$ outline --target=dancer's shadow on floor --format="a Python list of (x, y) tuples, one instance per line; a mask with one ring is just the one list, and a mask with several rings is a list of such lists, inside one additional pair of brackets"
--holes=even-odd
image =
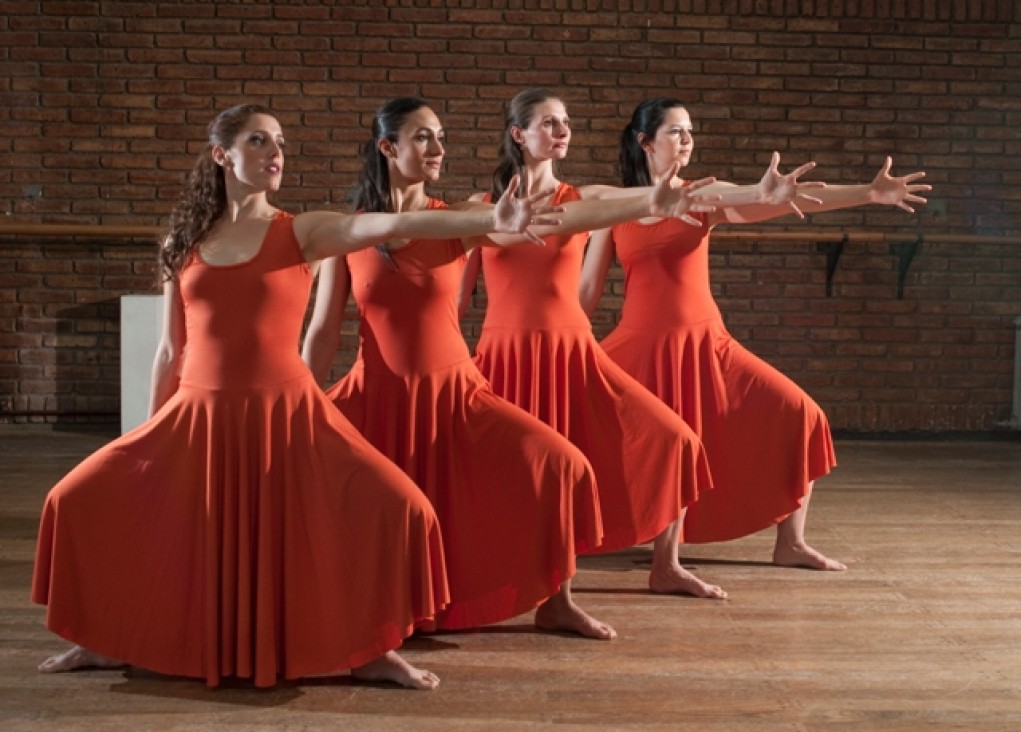
[(346, 676), (342, 676), (283, 681), (270, 688), (259, 688), (254, 686), (251, 680), (232, 677), (223, 678), (217, 688), (208, 687), (199, 679), (162, 675), (142, 669), (129, 667), (122, 670), (123, 681), (111, 684), (110, 691), (114, 693), (221, 705), (269, 708), (288, 705), (305, 694), (299, 687), (326, 684), (344, 686), (364, 683)]
[[(398, 686), (386, 681), (370, 681), (357, 679), (342, 670), (336, 674), (281, 681), (272, 687), (266, 688), (255, 687), (250, 679), (224, 677), (217, 688), (209, 688), (200, 680), (184, 677), (168, 676), (133, 667), (128, 667), (114, 671), (122, 675), (123, 681), (111, 684), (110, 691), (114, 693), (215, 704), (263, 708), (270, 708), (288, 705), (304, 695), (303, 689), (313, 687), (352, 688), (375, 688), (401, 690)], [(456, 650), (460, 646), (452, 640), (428, 634), (416, 634), (402, 643), (402, 649), (428, 651)]]
[[(602, 571), (633, 571), (637, 569), (647, 569), (652, 566), (652, 549), (634, 548), (625, 551), (599, 555), (588, 555), (577, 558), (579, 570)], [(765, 567), (776, 567), (772, 562), (764, 560), (710, 558), (698, 557), (686, 557), (682, 556), (679, 558), (681, 565), (688, 569), (704, 566)]]
[[(647, 572), (652, 568), (652, 548), (636, 547), (624, 551), (598, 555), (590, 555), (578, 558), (578, 567), (580, 571), (601, 572)], [(772, 562), (760, 560), (744, 560), (692, 557), (680, 557), (679, 561), (684, 568), (697, 574), (700, 567), (714, 566), (719, 567), (776, 567)], [(576, 582), (572, 587), (572, 592), (576, 594), (633, 595), (647, 595), (651, 593), (647, 587), (625, 587), (589, 586)]]

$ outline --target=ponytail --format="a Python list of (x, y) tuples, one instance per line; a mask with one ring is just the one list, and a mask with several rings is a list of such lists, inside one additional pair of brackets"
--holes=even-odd
[(679, 100), (666, 97), (656, 97), (642, 102), (635, 108), (630, 121), (621, 134), (618, 158), (622, 182), (625, 187), (647, 186), (653, 184), (645, 153), (639, 140), (639, 134), (646, 140), (652, 140), (663, 123), (667, 110), (683, 106)]
[(398, 139), (400, 129), (409, 115), (422, 108), (427, 106), (425, 101), (416, 97), (399, 97), (388, 102), (375, 111), (372, 127), (372, 138), (363, 145), (362, 154), (363, 166), (351, 197), (353, 207), (357, 210), (368, 212), (392, 212), (394, 208), (389, 178), (388, 160), (379, 148), (380, 140), (385, 139), (395, 143)]
[(532, 88), (519, 93), (512, 99), (507, 108), (505, 120), (505, 126), (498, 153), (499, 161), (493, 175), (493, 184), (490, 196), (494, 202), (502, 195), (514, 175), (521, 175), (519, 190), (528, 191), (527, 171), (525, 169), (523, 153), (517, 142), (513, 139), (511, 131), (513, 127), (527, 128), (532, 121), (536, 107), (546, 101), (557, 97), (543, 88)]

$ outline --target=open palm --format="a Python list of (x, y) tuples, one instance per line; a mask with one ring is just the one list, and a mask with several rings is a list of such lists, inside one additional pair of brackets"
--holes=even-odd
[(870, 188), (872, 201), (879, 204), (894, 205), (913, 213), (914, 209), (908, 203), (925, 204), (928, 200), (915, 194), (921, 192), (931, 191), (931, 185), (914, 182), (925, 176), (925, 172), (919, 171), (898, 177), (891, 176), (892, 158), (888, 156), (883, 166), (871, 183)]
[(537, 244), (543, 243), (541, 239), (528, 229), (532, 226), (547, 225), (556, 225), (560, 223), (559, 219), (549, 215), (563, 211), (562, 207), (539, 203), (551, 196), (554, 191), (548, 190), (520, 198), (515, 195), (520, 184), (520, 176), (515, 175), (510, 180), (504, 192), (496, 204), (494, 215), (494, 231), (498, 233), (513, 234), (522, 234)]

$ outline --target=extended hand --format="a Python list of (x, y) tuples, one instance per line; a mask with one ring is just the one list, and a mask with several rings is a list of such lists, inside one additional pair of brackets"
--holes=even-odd
[(788, 205), (799, 218), (804, 218), (804, 214), (797, 204), (798, 200), (806, 200), (815, 203), (822, 203), (819, 199), (804, 191), (822, 188), (827, 184), (823, 182), (799, 182), (798, 178), (814, 168), (817, 163), (813, 161), (806, 163), (785, 175), (779, 173), (780, 154), (774, 150), (769, 167), (758, 184), (762, 203), (768, 205)]
[(525, 197), (517, 197), (515, 194), (520, 184), (520, 176), (516, 175), (510, 179), (507, 187), (494, 208), (494, 233), (520, 234), (539, 245), (544, 245), (544, 241), (530, 230), (531, 226), (549, 225), (554, 226), (560, 224), (560, 219), (548, 215), (563, 212), (563, 206), (540, 205), (540, 201), (549, 198), (553, 193), (553, 189), (544, 191)]
[(925, 172), (919, 171), (900, 177), (893, 177), (889, 175), (892, 165), (892, 158), (887, 156), (884, 164), (870, 185), (872, 202), (880, 204), (895, 205), (909, 212), (914, 213), (914, 209), (907, 203), (925, 204), (927, 199), (914, 194), (931, 190), (931, 185), (913, 183), (917, 180), (925, 176)]
[(700, 189), (715, 182), (715, 178), (709, 177), (681, 186), (674, 185), (680, 164), (675, 163), (667, 173), (657, 181), (651, 192), (650, 216), (679, 218), (694, 226), (701, 226), (701, 222), (690, 215), (692, 213), (711, 213), (717, 208), (712, 204), (720, 199), (720, 195), (700, 193)]

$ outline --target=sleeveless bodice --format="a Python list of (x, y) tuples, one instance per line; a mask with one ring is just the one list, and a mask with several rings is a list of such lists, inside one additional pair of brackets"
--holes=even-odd
[(196, 250), (180, 274), (181, 296), (184, 304), (186, 335), (185, 356), (181, 379), (183, 384), (212, 389), (229, 388), (253, 388), (280, 383), (307, 376), (307, 369), (300, 356), (298, 348), (303, 317), (307, 306), (312, 279), (311, 272), (293, 232), (293, 215), (281, 212), (271, 221), (260, 248), (253, 258), (243, 263), (221, 266), (208, 265)]
[(697, 227), (675, 218), (664, 219), (652, 224), (629, 222), (613, 227), (616, 254), (625, 273), (625, 297), (620, 324), (636, 330), (654, 330), (671, 326), (702, 322), (721, 317), (711, 292), (709, 274), (709, 230), (705, 215), (697, 215), (702, 225)]
[[(582, 260), (589, 232), (582, 232), (569, 236), (544, 236), (545, 247), (526, 243), (507, 247), (488, 247), (482, 251), (488, 305), (484, 322), (484, 328), (525, 328), (532, 330), (567, 328), (589, 329), (589, 322), (580, 304), (578, 294)], [(554, 195), (553, 205), (579, 200), (580, 195), (574, 187), (561, 183)]]
[[(360, 356), (371, 369), (382, 366), (396, 374), (427, 373), (471, 359), (460, 330), (457, 309), (457, 295), (467, 257), (460, 239), (445, 240), (413, 240), (405, 247), (390, 251), (388, 259), (375, 249), (366, 249), (347, 256), (352, 292), (360, 313)], [(429, 209), (445, 208), (447, 204), (435, 199), (429, 199)]]

